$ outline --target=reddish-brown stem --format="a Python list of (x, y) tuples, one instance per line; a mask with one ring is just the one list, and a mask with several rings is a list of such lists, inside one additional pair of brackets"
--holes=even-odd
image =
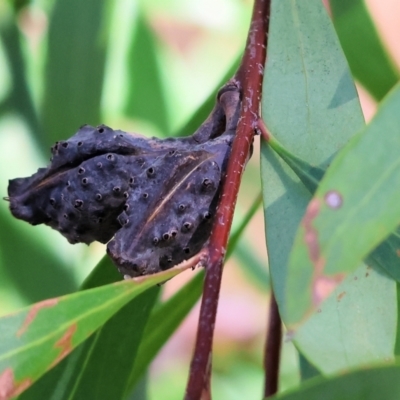
[(241, 89), (242, 97), (240, 117), (227, 168), (227, 172), (222, 188), (220, 202), (216, 213), (214, 227), (209, 241), (208, 250), (209, 256), (206, 269), (204, 286), (194, 353), (191, 364), (185, 399), (190, 400), (211, 399), (210, 386), (211, 363), (213, 335), (219, 296), (224, 258), (238, 192), (243, 171), (249, 156), (257, 121), (259, 117), (260, 104), (265, 58), (270, 6), (270, 0), (255, 0), (251, 22), (245, 52), (240, 66), (233, 79), (234, 83)]
[(269, 143), (270, 139), (270, 135), (263, 119), (259, 118), (257, 122), (257, 126), (256, 128), (259, 134), (261, 135), (262, 139)]
[(277, 303), (274, 295), (272, 291), (270, 300), (269, 313), (268, 330), (264, 356), (265, 381), (264, 392), (264, 397), (268, 397), (277, 393), (278, 387), (279, 371), (281, 347), (282, 335), (282, 326)]

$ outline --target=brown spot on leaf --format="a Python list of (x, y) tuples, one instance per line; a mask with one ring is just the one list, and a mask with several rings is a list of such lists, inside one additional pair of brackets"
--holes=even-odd
[(52, 298), (54, 299), (49, 299), (39, 302), (32, 306), (25, 319), (22, 325), (16, 334), (18, 338), (19, 337), (24, 333), (32, 322), (33, 322), (37, 315), (39, 311), (43, 308), (47, 308), (55, 306), (58, 302), (58, 298)]
[(54, 347), (56, 348), (60, 348), (61, 350), (59, 354), (55, 360), (52, 364), (52, 366), (54, 366), (73, 350), (72, 342), (72, 338), (77, 329), (77, 324), (72, 324), (67, 330), (63, 336), (55, 343)]
[(15, 382), (13, 370), (10, 368), (6, 368), (0, 375), (0, 400), (7, 400), (17, 396), (29, 387), (32, 383), (32, 379), (25, 379), (20, 382)]
[(313, 227), (312, 223), (319, 213), (321, 204), (319, 199), (313, 199), (310, 203), (308, 207), (302, 223), (305, 229), (304, 239), (308, 248), (309, 256), (316, 269), (320, 269), (323, 268), (324, 261), (320, 259), (320, 250), (318, 240), (318, 234), (317, 230)]
[(342, 275), (338, 274), (339, 275), (330, 277), (322, 275), (315, 278), (313, 284), (313, 304), (318, 305), (330, 295), (341, 282), (343, 280)]
[(397, 256), (400, 257), (400, 249), (397, 249), (396, 252)]
[(346, 294), (346, 292), (344, 291), (340, 293), (337, 297), (337, 300), (339, 303)]
[(323, 274), (324, 267), (326, 262), (325, 258), (321, 255), (317, 229), (313, 226), (313, 222), (320, 212), (321, 203), (320, 199), (314, 198), (309, 204), (302, 222), (305, 230), (304, 239), (308, 249), (309, 257), (314, 267), (314, 270), (312, 286), (312, 295), (314, 306), (318, 305), (330, 295), (337, 286), (344, 278), (344, 274), (338, 274), (331, 276), (327, 276)]

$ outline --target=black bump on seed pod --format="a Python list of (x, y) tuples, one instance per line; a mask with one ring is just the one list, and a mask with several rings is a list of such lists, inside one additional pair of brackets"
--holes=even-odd
[(181, 229), (184, 232), (188, 232), (190, 231), (192, 227), (192, 223), (188, 222), (184, 222)]
[(83, 204), (83, 201), (79, 199), (77, 199), (76, 201), (75, 199), (74, 207), (77, 208), (81, 208)]
[(147, 169), (147, 176), (150, 177), (154, 177), (155, 175), (155, 171), (154, 167), (151, 167)]

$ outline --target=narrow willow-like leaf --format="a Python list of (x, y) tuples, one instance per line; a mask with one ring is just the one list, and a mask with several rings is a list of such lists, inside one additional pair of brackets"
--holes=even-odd
[[(141, 341), (143, 331), (159, 291), (157, 286), (141, 294), (132, 300), (112, 317), (93, 335), (78, 347), (55, 367), (48, 372), (19, 397), (23, 400), (45, 398), (49, 400), (76, 399), (98, 399), (102, 397), (120, 399), (124, 393), (128, 377), (135, 361), (137, 349)], [(121, 276), (106, 256), (93, 271), (84, 283), (82, 289), (88, 289), (115, 281), (121, 280)]]
[(260, 206), (262, 202), (262, 197), (260, 193), (253, 202), (248, 211), (240, 223), (240, 224), (230, 237), (229, 242), (229, 247), (227, 253), (228, 258), (235, 249), (237, 244), (250, 220), (252, 219)]
[(158, 48), (154, 34), (146, 19), (144, 14), (140, 12), (135, 23), (135, 32), (129, 49), (128, 60), (129, 77), (128, 88), (128, 94), (125, 107), (126, 114), (131, 117), (144, 120), (152, 123), (166, 136), (168, 136), (170, 128), (168, 113), (160, 68), (157, 57)]
[(0, 115), (11, 111), (18, 112), (24, 119), (30, 128), (34, 138), (38, 141), (40, 129), (38, 118), (32, 96), (29, 90), (26, 74), (27, 72), (27, 64), (21, 44), (21, 34), (17, 27), (16, 14), (4, 12), (7, 15), (2, 15), (2, 20), (0, 24), (0, 34), (6, 55), (11, 76), (11, 89), (7, 97), (0, 105)]
[(219, 84), (216, 89), (196, 111), (192, 116), (180, 129), (175, 132), (174, 136), (185, 136), (194, 132), (201, 124), (208, 116), (215, 103), (217, 90), (225, 84), (228, 80), (232, 78), (238, 67), (239, 63), (239, 59), (236, 59), (231, 66), (228, 71), (221, 80)]
[(126, 394), (128, 394), (137, 383), (143, 375), (150, 363), (167, 340), (175, 331), (185, 317), (193, 307), (200, 297), (202, 292), (202, 287), (204, 276), (204, 272), (202, 271), (194, 277), (194, 278), (172, 297), (167, 301), (159, 305), (154, 309), (144, 332), (142, 341), (140, 345), (134, 367), (130, 375)]
[(75, 0), (57, 0), (50, 18), (47, 59), (45, 71), (45, 86), (42, 113), (42, 120), (44, 129), (43, 140), (48, 146), (61, 139), (68, 137), (80, 126), (86, 123), (95, 126), (101, 123), (100, 106), (103, 83), (106, 48), (107, 24), (106, 18), (109, 12), (106, 1), (89, 0), (85, 1)]
[(391, 59), (380, 38), (368, 12), (365, 0), (330, 0), (330, 4), (334, 23), (339, 39), (353, 74), (358, 81), (369, 91), (376, 100), (381, 100), (400, 78), (400, 71), (396, 69), (394, 62)]
[(77, 287), (76, 283), (68, 270), (68, 265), (63, 261), (61, 257), (57, 257), (54, 251), (43, 242), (39, 232), (43, 232), (41, 227), (33, 228), (13, 219), (8, 209), (0, 210), (0, 232), (1, 254), (2, 269), (6, 272), (8, 277), (26, 300), (32, 303), (48, 298), (62, 295), (73, 292)]
[(186, 265), (134, 280), (129, 280), (79, 292), (59, 298), (49, 299), (29, 307), (18, 312), (0, 319), (0, 377), (8, 382), (6, 398), (14, 396), (26, 389), (46, 371), (55, 365), (131, 300), (156, 284), (168, 280), (188, 266)]
[(400, 395), (400, 382), (398, 378), (400, 371), (400, 365), (388, 366), (378, 367), (356, 371), (343, 375), (328, 379), (324, 378), (313, 379), (304, 384), (299, 388), (292, 392), (272, 397), (270, 399), (293, 400), (318, 400), (322, 399), (337, 400), (374, 400), (378, 399), (393, 400), (397, 400)]

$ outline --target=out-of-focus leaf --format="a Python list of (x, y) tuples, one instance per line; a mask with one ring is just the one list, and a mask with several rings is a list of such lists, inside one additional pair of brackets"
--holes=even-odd
[(268, 264), (268, 259), (260, 260), (260, 257), (255, 254), (254, 250), (252, 245), (245, 240), (240, 240), (237, 244), (234, 250), (235, 258), (238, 262), (239, 266), (248, 279), (264, 292), (270, 291), (270, 278)]
[[(332, 25), (319, 0), (283, 2), (275, 0), (272, 4), (271, 23), (262, 112), (269, 129), (283, 147), (294, 156), (291, 167), (270, 148), (263, 144), (261, 159), (270, 270), (278, 304), (282, 312), (286, 306), (286, 288), (288, 276), (288, 257), (297, 229), (311, 196), (309, 190), (315, 188), (318, 176), (307, 189), (303, 182), (318, 169), (319, 173), (326, 169), (335, 153), (358, 131), (363, 127), (363, 119), (353, 82)], [(372, 272), (368, 279), (374, 280), (360, 284), (356, 279), (348, 283), (350, 297), (354, 299), (351, 307), (334, 297), (327, 300), (324, 316), (336, 315), (337, 327), (345, 327), (346, 321), (363, 309), (366, 296), (383, 299), (386, 305), (384, 315), (378, 305), (365, 304), (367, 311), (359, 314), (357, 329), (363, 331), (363, 340), (355, 343), (345, 331), (331, 331), (329, 326), (320, 323), (318, 341), (314, 340), (312, 353), (306, 350), (316, 324), (310, 319), (293, 338), (296, 345), (319, 371), (328, 373), (373, 360), (392, 357), (390, 349), (393, 345), (393, 335), (395, 324), (394, 282), (384, 275)], [(303, 170), (301, 180), (290, 168), (303, 159), (310, 167)], [(370, 323), (378, 327), (382, 322), (384, 317), (384, 328), (377, 337), (377, 330), (369, 330)], [(327, 353), (336, 359), (332, 369), (326, 360)], [(365, 266), (360, 266), (356, 273), (365, 273)], [(290, 300), (295, 302), (298, 294)], [(363, 350), (368, 343), (368, 352)], [(337, 293), (340, 299), (345, 295)], [(387, 345), (381, 345), (386, 340)]]
[(316, 377), (320, 375), (320, 372), (306, 359), (302, 353), (299, 353), (299, 361), (300, 371), (301, 381), (303, 381)]
[(399, 256), (400, 242), (400, 229), (398, 229), (393, 233), (376, 248), (373, 251), (365, 261), (373, 266), (377, 265), (385, 270), (388, 274), (390, 276), (398, 282), (400, 282), (400, 271), (399, 264), (400, 260)]
[(24, 119), (28, 125), (35, 139), (39, 139), (40, 128), (38, 119), (31, 94), (27, 83), (26, 74), (26, 64), (21, 46), (21, 35), (16, 25), (15, 16), (10, 13), (7, 17), (3, 16), (0, 26), (0, 36), (3, 43), (5, 52), (7, 57), (8, 65), (12, 80), (10, 93), (8, 95), (0, 105), (0, 115), (10, 111), (19, 113)]
[[(114, 315), (94, 334), (20, 396), (21, 400), (44, 398), (51, 400), (76, 399), (122, 398), (131, 371), (134, 363), (137, 350), (151, 309), (159, 291), (157, 286), (136, 297)], [(84, 283), (83, 289), (95, 287), (114, 281), (120, 280), (121, 276), (106, 256), (93, 271)]]
[(151, 29), (144, 15), (140, 12), (136, 20), (136, 31), (133, 37), (129, 51), (128, 58), (128, 67), (129, 75), (127, 103), (125, 107), (127, 115), (133, 118), (141, 119), (149, 122), (156, 126), (165, 136), (168, 136), (170, 128), (166, 103), (167, 100), (164, 91), (157, 55), (158, 50), (156, 40)]
[(332, 12), (334, 24), (341, 44), (353, 74), (360, 82), (379, 102), (386, 94), (396, 83), (400, 79), (400, 74), (383, 45), (369, 14), (364, 0), (330, 0), (330, 4)]
[(187, 284), (168, 300), (154, 309), (145, 330), (139, 349), (134, 367), (130, 376), (127, 394), (130, 392), (143, 375), (150, 363), (161, 348), (177, 328), (201, 296), (204, 276), (204, 271), (201, 271)]
[(42, 119), (44, 130), (43, 142), (50, 145), (59, 140), (70, 136), (82, 125), (86, 123), (95, 126), (101, 123), (100, 106), (103, 83), (106, 47), (107, 23), (107, 17), (109, 10), (107, 1), (89, 0), (57, 0), (55, 4), (50, 20), (48, 39), (47, 64), (45, 70), (45, 88), (42, 109)]
[(394, 352), (395, 356), (398, 357), (400, 356), (400, 284), (398, 281), (396, 286), (397, 292), (397, 306), (398, 312), (397, 325), (396, 338)]
[(231, 234), (229, 241), (230, 246), (227, 253), (227, 257), (231, 255), (231, 253), (235, 250), (237, 242), (238, 242), (244, 230), (250, 221), (254, 216), (262, 202), (262, 197), (260, 193), (253, 202), (253, 203), (248, 210), (246, 214), (233, 234)]
[(293, 327), (309, 315), (349, 273), (355, 270), (361, 261), (386, 237), (393, 231), (400, 222), (400, 194), (397, 189), (400, 185), (400, 161), (398, 156), (400, 148), (400, 119), (397, 114), (400, 107), (400, 85), (397, 85), (383, 102), (377, 114), (369, 125), (346, 146), (334, 160), (320, 184), (313, 199), (308, 207), (297, 234), (289, 262), (286, 298), (282, 311), (286, 324)]
[[(200, 107), (196, 111), (190, 119), (185, 123), (183, 127), (178, 130), (173, 136), (186, 136), (195, 132), (200, 125), (204, 122), (210, 113), (216, 101), (216, 93), (212, 93)], [(236, 71), (238, 67), (240, 59), (236, 59), (217, 87), (217, 90), (225, 84), (228, 80), (232, 78)]]
[(187, 267), (177, 267), (160, 273), (104, 286), (79, 292), (59, 298), (48, 299), (13, 314), (0, 319), (0, 377), (10, 383), (5, 394), (6, 398), (18, 394), (27, 388), (50, 368), (54, 366), (131, 300), (156, 284), (168, 280)]
[(400, 382), (398, 378), (400, 371), (400, 365), (386, 366), (356, 371), (329, 379), (323, 378), (318, 378), (308, 381), (299, 388), (292, 392), (272, 397), (270, 399), (295, 400), (374, 400), (378, 399), (393, 400), (397, 400), (400, 396)]
[[(40, 238), (37, 232), (43, 228), (48, 229), (44, 227), (34, 228), (21, 221), (15, 221), (11, 215), (5, 215), (10, 211), (1, 209), (0, 212), (0, 232), (1, 252), (0, 256), (2, 264), (2, 268), (23, 296), (30, 302), (35, 302), (47, 298), (61, 295), (72, 292), (76, 289), (76, 285), (72, 277), (68, 272), (67, 266), (55, 254)], [(53, 282), (57, 282), (56, 286)]]
[(122, 399), (127, 383), (127, 379), (135, 361), (136, 353), (142, 337), (143, 329), (146, 323), (152, 307), (160, 289), (155, 287), (141, 294), (121, 309), (91, 337), (81, 345), (63, 362), (43, 377), (35, 384), (20, 396), (21, 400), (44, 398), (49, 400), (74, 399)]

